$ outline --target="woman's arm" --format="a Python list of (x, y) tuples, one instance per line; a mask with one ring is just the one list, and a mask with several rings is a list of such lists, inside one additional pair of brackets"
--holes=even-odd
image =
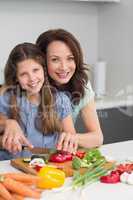
[(82, 118), (84, 123), (87, 130), (87, 132), (82, 134), (78, 133), (77, 132), (78, 142), (79, 146), (89, 148), (97, 147), (101, 145), (102, 145), (103, 141), (103, 135), (101, 130), (100, 125), (97, 114), (96, 109), (95, 103), (93, 99), (91, 102), (87, 104), (83, 109), (82, 107), (81, 114)]

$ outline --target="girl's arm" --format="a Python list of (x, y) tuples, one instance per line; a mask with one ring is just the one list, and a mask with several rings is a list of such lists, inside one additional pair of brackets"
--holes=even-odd
[(22, 145), (25, 145), (31, 148), (33, 147), (30, 143), (26, 138), (24, 135), (23, 131), (22, 130), (17, 121), (12, 119), (8, 119), (6, 118), (3, 122), (4, 133), (1, 139), (0, 140), (2, 144), (1, 145), (2, 147), (10, 152), (15, 154), (16, 153), (21, 151), (22, 149)]
[(0, 148), (2, 148), (2, 140), (4, 132), (4, 128), (5, 122), (7, 118), (4, 114), (0, 113)]
[(89, 148), (97, 147), (101, 145), (102, 145), (103, 141), (103, 135), (101, 130), (100, 125), (97, 114), (96, 109), (95, 103), (93, 99), (92, 101), (83, 108), (82, 107), (81, 114), (82, 118), (84, 123), (87, 130), (87, 132), (82, 134), (78, 133), (77, 135), (78, 139), (78, 142), (79, 146)]
[(0, 113), (0, 135), (3, 135), (4, 130), (5, 122), (7, 118), (4, 114)]
[(71, 153), (75, 153), (78, 147), (78, 140), (76, 132), (74, 126), (73, 121), (71, 115), (69, 115), (62, 120), (63, 131), (65, 132), (61, 133), (61, 134), (59, 138), (58, 144), (57, 145), (57, 149), (60, 150), (62, 149), (63, 151), (67, 151)]
[(76, 133), (73, 122), (71, 115), (72, 111), (71, 104), (69, 97), (65, 94), (61, 92), (60, 92), (58, 96), (57, 97), (57, 102), (56, 100), (58, 111), (58, 115), (61, 120), (61, 124), (63, 128), (63, 132), (61, 133), (60, 134), (59, 139), (57, 144), (57, 148), (58, 150), (62, 150), (71, 152), (75, 152), (78, 146), (77, 137), (76, 138)]

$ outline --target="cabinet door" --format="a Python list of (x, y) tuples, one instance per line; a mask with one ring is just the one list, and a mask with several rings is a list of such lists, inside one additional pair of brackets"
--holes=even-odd
[(128, 107), (128, 110), (131, 112), (126, 112), (127, 107), (122, 107), (120, 108), (116, 108), (101, 110), (98, 111), (98, 114), (101, 126), (104, 136), (104, 143), (110, 143), (123, 141), (133, 139), (133, 107)]
[[(123, 112), (126, 111), (127, 108), (126, 107), (122, 107), (120, 108), (115, 108), (100, 110), (97, 111), (101, 127), (104, 137), (104, 144), (118, 142), (132, 139), (133, 141), (133, 107), (128, 107), (128, 112)], [(83, 122), (80, 116), (79, 114), (75, 126), (76, 130), (78, 133), (82, 133), (86, 132), (86, 130)]]

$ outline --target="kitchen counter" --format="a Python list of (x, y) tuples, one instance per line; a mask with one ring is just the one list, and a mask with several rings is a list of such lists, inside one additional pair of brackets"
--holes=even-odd
[[(71, 178), (67, 178), (65, 184), (62, 188), (57, 189), (48, 191), (47, 189), (43, 192), (41, 200), (43, 199), (46, 200), (66, 200), (70, 199), (77, 200), (99, 200), (97, 199), (108, 200), (116, 199), (125, 200), (133, 200), (133, 186), (131, 185), (127, 185), (122, 183), (112, 184), (106, 184), (98, 182), (92, 184), (85, 187), (81, 189), (80, 188), (74, 191), (73, 192), (70, 188)], [(107, 145), (103, 145), (100, 149), (103, 154), (113, 158), (117, 160), (121, 160), (125, 159), (129, 157), (133, 157), (132, 149), (133, 145), (133, 139), (129, 141), (109, 144)], [(10, 166), (9, 161), (0, 161), (0, 173), (12, 171), (19, 171)], [(31, 199), (27, 198), (25, 199), (29, 200)]]
[(120, 107), (133, 106), (133, 95), (128, 95), (126, 96), (104, 96), (100, 98), (96, 98), (95, 100), (96, 102), (96, 106), (97, 110), (104, 109), (116, 108)]

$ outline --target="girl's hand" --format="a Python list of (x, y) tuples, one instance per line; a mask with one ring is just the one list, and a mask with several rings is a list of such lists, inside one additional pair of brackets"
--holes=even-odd
[(78, 146), (78, 138), (76, 134), (73, 134), (64, 132), (62, 133), (61, 134), (59, 138), (59, 140), (57, 144), (57, 149), (60, 150), (67, 151), (74, 154), (76, 153)]
[(2, 140), (2, 144), (3, 148), (4, 148), (10, 152), (15, 154), (16, 153), (21, 151), (22, 149), (22, 145), (28, 146), (29, 148), (33, 148), (32, 143), (31, 145), (29, 141), (28, 141), (24, 135), (24, 134), (21, 128), (16, 120), (9, 119), (7, 120), (6, 121), (4, 134)]

